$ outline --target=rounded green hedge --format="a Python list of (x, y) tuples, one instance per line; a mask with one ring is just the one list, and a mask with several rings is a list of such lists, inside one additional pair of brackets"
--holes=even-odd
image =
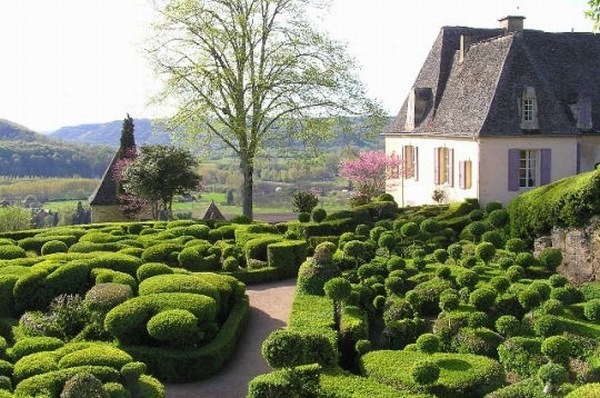
[(64, 344), (62, 340), (54, 337), (29, 337), (17, 341), (7, 352), (14, 361), (17, 361), (27, 355), (40, 352), (48, 351), (52, 351), (63, 346)]
[[(198, 320), (198, 325), (214, 322), (218, 309), (216, 302), (213, 298), (199, 294), (189, 293), (157, 293), (137, 297), (129, 300), (117, 306), (108, 312), (105, 319), (105, 328), (123, 344), (146, 345), (156, 342), (149, 334), (147, 330), (147, 323), (152, 317), (162, 311), (180, 309), (190, 311)], [(190, 339), (189, 344), (193, 345), (198, 342)]]
[(44, 255), (53, 254), (51, 253), (67, 252), (68, 248), (67, 244), (62, 241), (56, 240), (52, 240), (43, 244), (41, 248), (41, 254)]
[(202, 277), (198, 275), (176, 274), (164, 274), (151, 277), (142, 281), (139, 286), (139, 295), (141, 296), (159, 293), (181, 292), (198, 294), (207, 296), (212, 298), (218, 303), (220, 303), (220, 296), (219, 289)]
[(0, 260), (10, 260), (19, 258), (23, 258), (27, 257), (26, 250), (21, 247), (9, 244), (7, 245), (0, 245)]
[(99, 366), (106, 366), (119, 369), (124, 365), (133, 361), (132, 357), (124, 351), (106, 344), (97, 344), (92, 346), (66, 354), (59, 360), (58, 365), (61, 369), (90, 365)]
[(137, 280), (140, 282), (153, 276), (160, 275), (169, 274), (173, 274), (173, 269), (164, 263), (152, 262), (150, 263), (146, 263), (142, 265), (138, 268), (136, 272)]
[(90, 269), (101, 268), (109, 269), (120, 272), (126, 273), (135, 278), (137, 270), (144, 262), (148, 262), (137, 257), (120, 253), (106, 253), (90, 259), (88, 260)]
[(13, 375), (14, 381), (17, 382), (36, 375), (58, 370), (58, 355), (54, 352), (49, 352), (45, 351), (31, 354), (24, 356), (14, 363)]
[(147, 324), (147, 330), (149, 335), (160, 341), (184, 341), (193, 338), (198, 331), (197, 322), (197, 318), (190, 311), (179, 309), (174, 309), (160, 312), (152, 317)]

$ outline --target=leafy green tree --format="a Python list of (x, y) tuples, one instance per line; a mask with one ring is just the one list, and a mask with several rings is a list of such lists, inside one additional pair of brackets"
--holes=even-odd
[(167, 210), (170, 218), (172, 218), (172, 201), (175, 194), (182, 194), (190, 190), (199, 189), (202, 178), (194, 170), (198, 163), (189, 152), (172, 146), (154, 145), (152, 146), (142, 146), (138, 157), (126, 166), (122, 174), (124, 191), (132, 193), (153, 203), (152, 208), (153, 217), (158, 219), (158, 212), (162, 209)]
[(0, 232), (27, 229), (31, 227), (31, 212), (27, 209), (17, 206), (8, 206), (4, 207), (0, 206)]
[(593, 29), (594, 31), (598, 31), (600, 28), (600, 0), (588, 0), (589, 9), (585, 12), (587, 17), (594, 22)]
[[(161, 19), (155, 24), (156, 30), (148, 52), (159, 73), (166, 78), (165, 87), (158, 99), (178, 103), (178, 109), (169, 123), (175, 133), (181, 132), (189, 138), (200, 138), (209, 143), (213, 140), (218, 140), (236, 153), (243, 178), (242, 193), (243, 215), (253, 218), (253, 181), (255, 161), (265, 144), (273, 145), (293, 137), (315, 144), (321, 139), (332, 138), (335, 119), (351, 115), (368, 115), (381, 116), (380, 106), (365, 98), (365, 90), (356, 75), (355, 62), (347, 55), (345, 47), (335, 42), (313, 27), (309, 16), (314, 9), (320, 8), (321, 0), (155, 0)], [(381, 117), (372, 120), (383, 121)]]

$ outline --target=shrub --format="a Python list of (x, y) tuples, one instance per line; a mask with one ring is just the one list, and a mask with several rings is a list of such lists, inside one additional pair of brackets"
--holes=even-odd
[(563, 311), (564, 308), (562, 303), (558, 300), (554, 299), (549, 299), (542, 303), (542, 304), (540, 308), (541, 311), (546, 314), (555, 315), (560, 315)]
[(220, 298), (220, 294), (218, 288), (201, 276), (202, 274), (191, 275), (185, 274), (173, 274), (171, 275), (158, 275), (147, 279), (141, 282), (139, 286), (139, 295), (141, 296), (159, 293), (168, 293), (183, 292), (204, 295), (213, 299), (219, 304)]
[(523, 309), (527, 311), (531, 310), (541, 304), (541, 297), (538, 291), (530, 288), (526, 288), (519, 292), (518, 297), (519, 302)]
[(476, 250), (477, 256), (486, 264), (492, 259), (496, 252), (496, 248), (493, 243), (487, 242), (482, 242), (477, 245)]
[(497, 276), (490, 279), (490, 284), (498, 293), (502, 293), (506, 291), (510, 286), (510, 282), (507, 277), (501, 276)]
[(537, 260), (533, 255), (532, 253), (526, 252), (520, 252), (522, 253), (518, 253), (515, 259), (515, 263), (520, 266), (524, 268), (528, 268), (537, 264)]
[(481, 238), (482, 242), (488, 242), (493, 244), (495, 248), (499, 249), (503, 248), (504, 244), (504, 239), (501, 234), (497, 231), (486, 231), (482, 236)]
[(524, 270), (522, 266), (518, 265), (511, 265), (506, 271), (506, 276), (511, 282), (515, 282), (519, 280), (524, 277)]
[(53, 297), (53, 291), (47, 286), (46, 279), (48, 275), (47, 271), (40, 269), (36, 269), (29, 272), (29, 273), (19, 277), (14, 286), (13, 292), (15, 303), (15, 308), (17, 312), (21, 313), (27, 310), (41, 310), (45, 309)]
[(133, 294), (131, 287), (128, 285), (116, 283), (102, 283), (94, 286), (85, 294), (85, 303), (90, 310), (97, 311), (104, 313), (108, 312), (109, 310), (131, 298)]
[(549, 285), (543, 281), (539, 280), (536, 280), (532, 282), (528, 288), (535, 291), (539, 294), (541, 301), (544, 301), (548, 299), (550, 295), (551, 289)]
[(563, 258), (561, 250), (553, 247), (549, 247), (544, 249), (539, 253), (538, 258), (542, 266), (543, 266), (550, 270), (555, 270), (562, 262)]
[(275, 235), (262, 235), (249, 240), (244, 244), (243, 249), (247, 261), (250, 259), (255, 259), (263, 261), (268, 261), (268, 253), (267, 248), (270, 244), (283, 241), (283, 237)]
[(467, 353), (487, 356), (491, 357), (495, 356), (497, 347), (501, 339), (496, 333), (486, 328), (481, 327), (477, 328), (466, 327), (459, 330), (457, 334), (452, 338), (451, 343), (452, 349), (459, 353)]
[(440, 263), (445, 263), (449, 257), (449, 254), (447, 250), (443, 249), (436, 249), (433, 253), (433, 255), (436, 261)]
[(435, 362), (428, 360), (422, 360), (417, 362), (412, 366), (410, 374), (411, 379), (418, 385), (429, 385), (434, 383), (438, 380), (440, 373), (440, 368)]
[(273, 398), (296, 397), (316, 397), (321, 396), (321, 391), (319, 387), (320, 367), (315, 364), (310, 365), (305, 365), (292, 369), (283, 369), (258, 376), (249, 382), (247, 398), (264, 398), (269, 397)]
[(121, 272), (108, 269), (99, 268), (92, 271), (93, 276), (96, 284), (109, 283), (113, 283), (124, 284), (130, 286), (133, 291), (137, 290), (137, 282), (135, 278), (130, 275), (126, 273)]
[(292, 196), (292, 211), (297, 212), (304, 212), (310, 214), (313, 209), (317, 206), (318, 202), (318, 198), (312, 191), (305, 190), (295, 192)]
[(395, 321), (401, 320), (407, 318), (412, 318), (413, 314), (413, 308), (406, 299), (395, 296), (390, 296), (385, 300), (383, 316), (384, 323), (387, 325)]
[(544, 337), (548, 337), (560, 334), (564, 331), (564, 327), (562, 323), (559, 318), (554, 315), (543, 315), (536, 318), (534, 322), (534, 332), (539, 336)]
[(566, 285), (568, 281), (567, 278), (562, 275), (558, 274), (552, 274), (548, 279), (548, 281), (551, 287), (556, 288), (558, 287), (562, 287)]
[(326, 336), (317, 333), (301, 332), (289, 329), (280, 329), (271, 333), (263, 342), (261, 348), (261, 352), (263, 357), (272, 368), (289, 368), (301, 365), (313, 363), (318, 363), (326, 367), (331, 366), (337, 361), (337, 356), (329, 342)]
[(13, 245), (0, 245), (0, 260), (10, 260), (19, 258), (23, 258), (27, 257), (26, 250), (21, 247)]
[(297, 285), (298, 291), (310, 294), (319, 295), (324, 295), (323, 285), (330, 279), (341, 275), (340, 269), (335, 265), (331, 263), (324, 263), (320, 264), (313, 261), (307, 260), (300, 266), (298, 274)]
[(441, 266), (436, 269), (436, 276), (442, 279), (450, 279), (451, 277), (451, 271), (450, 267), (446, 266)]
[(162, 262), (168, 264), (176, 264), (176, 260), (171, 257), (171, 253), (179, 252), (183, 249), (183, 245), (177, 243), (166, 242), (162, 243), (155, 244), (145, 249), (141, 257), (144, 263), (153, 262)]
[(296, 275), (298, 267), (305, 261), (307, 256), (308, 244), (303, 240), (286, 240), (284, 241), (272, 243), (267, 246), (267, 257), (269, 266), (284, 270), (289, 270), (291, 274)]
[(387, 270), (390, 272), (397, 270), (401, 270), (405, 268), (406, 263), (405, 260), (398, 256), (394, 256), (396, 255), (390, 257), (386, 263)]
[(127, 363), (133, 361), (132, 357), (123, 350), (113, 347), (108, 344), (97, 343), (88, 347), (68, 353), (59, 360), (58, 365), (61, 369), (92, 365), (97, 366), (105, 366), (119, 369)]
[(460, 287), (464, 287), (471, 288), (475, 286), (478, 281), (479, 277), (478, 277), (477, 273), (471, 270), (465, 270), (460, 272), (459, 272), (456, 277), (456, 282)]
[(138, 282), (140, 282), (153, 276), (167, 274), (173, 274), (173, 269), (165, 264), (161, 263), (152, 262), (150, 263), (146, 263), (142, 265), (137, 269), (136, 274)]
[(508, 210), (504, 209), (497, 209), (490, 212), (487, 217), (487, 221), (495, 228), (501, 228), (507, 225), (509, 221), (509, 217)]
[(441, 310), (448, 312), (457, 309), (460, 303), (460, 299), (458, 293), (453, 289), (448, 289), (441, 293), (440, 297), (439, 306)]
[(312, 210), (312, 212), (311, 216), (314, 222), (320, 223), (321, 222), (326, 218), (327, 214), (326, 210), (322, 208), (316, 208)]
[(550, 297), (554, 299), (560, 300), (563, 304), (567, 305), (574, 304), (580, 302), (583, 298), (583, 296), (579, 290), (575, 287), (569, 284), (558, 288), (554, 288), (551, 290)]
[(487, 229), (485, 224), (481, 221), (475, 221), (470, 224), (466, 228), (473, 238), (474, 241), (476, 241), (485, 233)]
[(571, 349), (571, 345), (568, 339), (562, 336), (550, 336), (543, 341), (541, 347), (541, 352), (551, 361), (556, 363), (568, 365)]
[(400, 230), (402, 236), (407, 237), (412, 237), (416, 235), (420, 230), (420, 228), (418, 224), (414, 222), (411, 221), (404, 224), (402, 226)]
[(496, 331), (502, 335), (506, 337), (511, 337), (520, 334), (520, 322), (515, 316), (509, 315), (502, 315), (496, 320), (495, 325)]
[(589, 320), (593, 322), (599, 322), (600, 320), (600, 299), (592, 299), (584, 304), (584, 316)]
[[(128, 274), (135, 278), (137, 269), (143, 263), (152, 261), (144, 259), (144, 261), (137, 257), (129, 255), (117, 253), (108, 253), (106, 254), (102, 254), (96, 257), (91, 258), (87, 260), (89, 265), (90, 269), (100, 268), (104, 268)], [(162, 246), (160, 244), (154, 246)]]
[(16, 383), (20, 382), (20, 381), (38, 374), (42, 374), (53, 371), (58, 370), (58, 357), (57, 353), (44, 351), (27, 355), (15, 362), (13, 373), (13, 378)]
[(431, 234), (435, 234), (441, 231), (442, 227), (440, 223), (436, 220), (432, 218), (427, 218), (421, 222), (420, 227), (421, 230)]
[(185, 346), (188, 340), (194, 338), (196, 333), (199, 331), (197, 325), (197, 318), (190, 311), (179, 309), (175, 309), (160, 312), (152, 317), (147, 324), (147, 330), (149, 335), (160, 341), (173, 342), (177, 345), (181, 345)]
[(566, 381), (568, 377), (568, 373), (564, 366), (557, 363), (549, 363), (541, 366), (537, 373), (538, 378), (544, 383), (547, 383), (553, 385), (557, 385), (561, 384)]
[(86, 373), (78, 373), (67, 380), (60, 395), (61, 398), (109, 398), (108, 394), (104, 388), (102, 382), (92, 374)]
[(439, 351), (440, 347), (440, 339), (435, 335), (431, 333), (425, 333), (418, 337), (416, 341), (417, 348), (422, 352), (430, 354)]
[(522, 378), (526, 378), (534, 375), (541, 365), (547, 362), (546, 358), (541, 354), (541, 341), (536, 338), (516, 336), (507, 339), (498, 346), (498, 351), (499, 361), (507, 371), (513, 372)]
[(510, 238), (512, 239), (508, 239), (505, 245), (505, 249), (510, 252), (515, 253), (519, 253), (524, 252), (527, 248), (527, 243), (523, 240), (519, 238)]
[(458, 260), (461, 258), (463, 252), (463, 248), (461, 244), (459, 243), (454, 243), (450, 245), (449, 245), (447, 249), (448, 253), (451, 259)]
[(15, 361), (17, 361), (27, 355), (39, 352), (48, 351), (52, 351), (63, 346), (64, 343), (59, 339), (54, 337), (29, 337), (17, 341), (8, 351), (9, 356)]
[(600, 396), (600, 383), (592, 383), (584, 385), (576, 389), (565, 396), (565, 398), (588, 398), (598, 396)]
[(312, 215), (308, 212), (299, 212), (297, 217), (298, 221), (302, 223), (306, 223), (310, 222), (311, 216)]
[(68, 250), (68, 246), (62, 241), (56, 240), (52, 240), (44, 243), (41, 248), (41, 254), (44, 255), (53, 254), (51, 253), (67, 252)]

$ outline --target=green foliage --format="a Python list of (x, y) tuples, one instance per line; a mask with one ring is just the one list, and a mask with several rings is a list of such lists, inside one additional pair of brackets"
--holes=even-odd
[(351, 291), (351, 286), (350, 282), (346, 279), (342, 277), (336, 277), (329, 280), (324, 284), (323, 289), (326, 295), (334, 301), (334, 302), (343, 301), (350, 295)]
[(18, 258), (24, 258), (27, 256), (24, 248), (10, 244), (5, 245), (0, 245), (0, 260), (10, 260)]
[(64, 343), (60, 339), (53, 337), (29, 337), (17, 341), (7, 352), (12, 360), (17, 361), (27, 355), (44, 351), (51, 351), (63, 346)]
[(597, 396), (600, 394), (600, 383), (592, 383), (581, 386), (573, 391), (566, 395), (565, 398), (587, 398)]
[(511, 337), (519, 334), (520, 328), (520, 322), (515, 316), (509, 315), (502, 315), (496, 320), (495, 325), (496, 331), (502, 335), (506, 337)]
[(297, 287), (298, 291), (310, 294), (321, 295), (325, 294), (323, 288), (326, 282), (332, 278), (340, 276), (341, 272), (339, 268), (332, 263), (316, 263), (315, 261), (307, 260), (300, 266), (298, 274)]
[(103, 386), (101, 381), (91, 374), (87, 373), (80, 373), (74, 375), (66, 382), (60, 395), (61, 398), (110, 398)]
[(62, 241), (56, 240), (52, 240), (44, 243), (41, 248), (41, 254), (44, 255), (53, 254), (51, 253), (67, 252), (68, 248), (67, 244)]
[(541, 340), (536, 338), (515, 336), (508, 338), (498, 346), (498, 351), (499, 361), (507, 371), (514, 372), (522, 378), (533, 376), (540, 366), (548, 361), (541, 352)]
[(249, 384), (247, 398), (281, 398), (294, 397), (305, 398), (322, 396), (319, 386), (319, 376), (320, 366), (316, 365), (306, 365), (291, 369), (278, 370), (270, 373), (261, 375), (252, 380)]
[(308, 246), (305, 240), (286, 240), (279, 242), (275, 242), (267, 245), (267, 258), (269, 266), (277, 268), (296, 270), (306, 259)]
[(107, 312), (116, 306), (128, 300), (133, 295), (131, 287), (129, 285), (116, 283), (101, 283), (92, 287), (85, 295), (85, 303), (90, 310), (105, 313)]
[(529, 242), (536, 236), (549, 232), (553, 226), (572, 227), (577, 227), (588, 221), (591, 216), (600, 212), (600, 170), (593, 171), (562, 179), (529, 191), (511, 201), (509, 207), (511, 235)]
[(425, 333), (418, 337), (416, 341), (417, 348), (422, 352), (430, 354), (439, 351), (440, 347), (440, 339), (435, 334), (429, 333)]
[(400, 231), (403, 237), (413, 237), (418, 233), (420, 229), (418, 224), (414, 222), (408, 222), (401, 226)]
[(561, 250), (556, 248), (549, 247), (542, 250), (538, 257), (540, 264), (550, 270), (555, 270), (562, 262), (563, 258)]
[(511, 238), (506, 241), (505, 248), (508, 251), (514, 253), (520, 253), (525, 251), (527, 247), (527, 243), (522, 239), (518, 238)]
[(420, 360), (415, 363), (411, 369), (410, 375), (412, 380), (419, 385), (429, 385), (434, 383), (438, 380), (440, 373), (440, 368), (437, 363), (430, 360)]
[(541, 352), (551, 361), (555, 363), (568, 365), (571, 349), (571, 344), (568, 339), (562, 336), (551, 336), (543, 340), (541, 347)]
[(300, 223), (306, 223), (310, 222), (311, 216), (309, 212), (299, 212), (297, 218)]
[(554, 315), (541, 315), (535, 319), (534, 324), (534, 331), (536, 335), (543, 337), (548, 337), (560, 334), (564, 331), (564, 325), (558, 317)]
[(326, 367), (335, 365), (337, 358), (336, 354), (329, 343), (326, 337), (318, 333), (302, 332), (292, 330), (280, 329), (271, 333), (262, 343), (261, 352), (263, 357), (272, 368), (291, 368), (297, 366), (316, 362)]
[(487, 216), (487, 221), (495, 228), (501, 228), (507, 225), (509, 221), (509, 217), (508, 210), (504, 209), (497, 209), (490, 212)]
[(311, 217), (313, 221), (319, 223), (323, 221), (326, 218), (327, 214), (326, 210), (322, 208), (314, 208), (311, 213)]
[(568, 379), (568, 373), (564, 366), (560, 364), (556, 363), (549, 363), (541, 366), (537, 373), (538, 378), (544, 383), (554, 384), (553, 385), (562, 383)]
[(317, 205), (318, 203), (318, 198), (312, 191), (305, 190), (295, 192), (292, 196), (292, 211), (306, 213), (310, 214)]
[(87, 347), (66, 354), (58, 361), (58, 365), (61, 369), (92, 365), (95, 366), (104, 366), (119, 369), (124, 365), (132, 361), (132, 357), (123, 350), (110, 346), (112, 345), (101, 343), (96, 343)]
[(168, 242), (153, 245), (144, 250), (142, 254), (141, 260), (145, 263), (152, 262), (162, 262), (168, 264), (174, 264), (177, 262), (172, 260), (171, 253), (180, 252), (184, 247), (180, 244)]
[[(0, 232), (11, 231), (15, 231), (22, 230), (30, 228), (31, 224), (31, 216), (30, 212), (26, 209), (19, 206), (10, 206), (4, 207), (3, 205), (0, 209)], [(1, 255), (0, 253), (0, 259), (4, 259)]]
[(197, 324), (197, 318), (190, 311), (179, 309), (162, 311), (155, 315), (148, 321), (147, 326), (148, 334), (159, 341), (170, 342), (177, 345), (185, 345), (188, 339), (193, 339), (199, 331)]
[(42, 352), (34, 353), (24, 356), (15, 362), (13, 374), (13, 377), (16, 383), (35, 375), (47, 373), (53, 371), (58, 370), (58, 355), (53, 352), (44, 351)]
[(600, 299), (593, 299), (589, 301), (587, 301), (584, 305), (584, 314), (587, 319), (593, 322), (600, 322)]
[(496, 248), (495, 245), (489, 242), (482, 242), (477, 245), (476, 250), (477, 256), (485, 263), (487, 263), (492, 259), (496, 252)]
[(144, 280), (156, 275), (173, 274), (173, 269), (165, 264), (164, 263), (150, 262), (151, 263), (146, 263), (142, 265), (138, 268), (136, 272), (137, 280), (140, 282), (144, 281)]

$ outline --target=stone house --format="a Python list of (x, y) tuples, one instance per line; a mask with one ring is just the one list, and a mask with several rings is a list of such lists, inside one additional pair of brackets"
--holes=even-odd
[(128, 220), (120, 210), (117, 198), (117, 183), (114, 178), (114, 173), (115, 167), (119, 159), (119, 153), (117, 152), (112, 159), (107, 168), (99, 184), (96, 189), (90, 197), (88, 201), (91, 209), (91, 222), (95, 223), (119, 221), (126, 221)]
[(497, 199), (505, 204), (521, 192), (583, 171), (592, 170), (600, 159), (600, 36), (589, 33), (553, 33), (524, 29), (524, 17), (510, 16), (500, 20), (500, 29), (485, 29), (462, 27), (443, 27), (395, 120), (384, 131), (386, 153), (401, 155), (406, 165), (404, 172), (388, 180), (388, 190), (402, 206), (432, 203), (434, 190), (447, 202), (478, 198), (482, 204)]

